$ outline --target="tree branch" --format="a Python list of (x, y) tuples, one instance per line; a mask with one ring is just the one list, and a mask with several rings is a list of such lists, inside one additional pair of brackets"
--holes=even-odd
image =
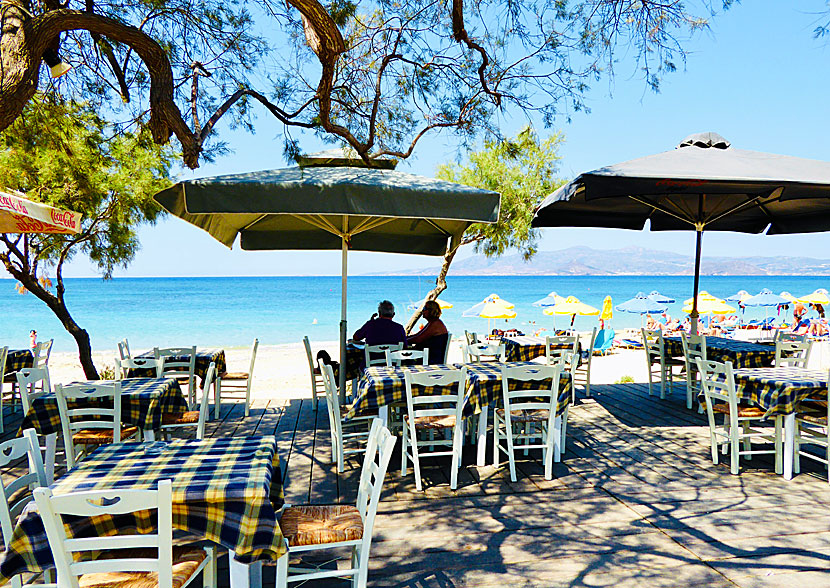
[(470, 38), (465, 28), (464, 19), (464, 15), (463, 0), (453, 0), (452, 15), (452, 24), (453, 36), (456, 41), (463, 43), (470, 49), (477, 51), (481, 56), (481, 63), (478, 69), (479, 80), (483, 91), (494, 98), (495, 105), (500, 107), (501, 103), (502, 94), (489, 88), (485, 75), (486, 70), (490, 62), (489, 56), (484, 48), (479, 44)]

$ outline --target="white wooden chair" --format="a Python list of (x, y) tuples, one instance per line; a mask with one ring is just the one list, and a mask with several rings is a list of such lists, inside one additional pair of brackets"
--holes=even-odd
[(3, 404), (4, 390), (3, 391), (4, 381), (7, 377), (5, 371), (6, 363), (8, 355), (8, 346), (0, 347), (0, 433), (4, 432), (4, 413)]
[[(179, 382), (180, 386), (184, 385), (187, 389), (188, 404), (191, 409), (195, 408), (196, 390), (195, 362), (197, 349), (195, 345), (191, 347), (177, 347), (163, 348), (155, 347), (153, 351), (153, 357), (157, 359), (164, 358), (164, 370), (161, 377), (170, 378), (174, 378)], [(187, 357), (187, 360), (179, 359), (182, 357)]]
[(447, 340), (446, 345), (444, 350), (444, 354), (442, 363), (447, 365), (449, 354), (450, 346), (452, 339), (452, 333), (448, 332), (447, 335)]
[[(501, 451), (508, 455), (511, 480), (517, 482), (514, 447), (517, 441), (524, 441), (520, 448), (525, 450), (534, 449), (542, 449), (545, 472), (545, 479), (552, 479), (553, 463), (560, 460), (560, 448), (564, 425), (567, 421), (567, 410), (560, 416), (556, 417), (556, 408), (560, 387), (560, 378), (564, 363), (550, 366), (546, 365), (510, 367), (501, 366), (501, 380), (503, 407), (494, 410), (494, 466), (499, 467)], [(539, 382), (534, 389), (511, 389), (511, 382)], [(500, 438), (506, 439), (506, 446), (502, 445)], [(550, 386), (543, 385), (545, 380), (550, 380)]]
[[(250, 357), (249, 368), (247, 372), (225, 372), (218, 375), (216, 380), (214, 404), (214, 417), (218, 419), (220, 415), (221, 401), (223, 394), (238, 398), (244, 398), (244, 413), (247, 418), (250, 414), (250, 399), (253, 373), (259, 341), (257, 337), (252, 344)], [(208, 389), (205, 383), (203, 388)]]
[(125, 338), (117, 343), (119, 358), (122, 360), (130, 359), (132, 357), (128, 340)]
[(319, 367), (323, 376), (323, 382), (329, 419), (332, 448), (332, 461), (337, 464), (337, 472), (342, 473), (344, 469), (345, 454), (365, 453), (366, 447), (365, 443), (370, 434), (368, 426), (377, 415), (356, 417), (344, 423), (341, 416), (339, 398), (337, 391), (337, 385), (332, 366), (327, 364), (320, 360)]
[[(100, 445), (114, 443), (118, 444), (139, 434), (138, 428), (134, 426), (121, 426), (121, 381), (64, 386), (56, 384), (54, 390), (59, 410), (67, 463), (67, 469), (71, 469), (81, 457)], [(69, 407), (71, 401), (96, 399), (102, 403), (93, 406)]]
[(32, 366), (38, 368), (47, 366), (51, 354), (51, 350), (53, 346), (53, 339), (38, 343), (33, 352), (34, 358)]
[[(800, 473), (800, 458), (805, 457), (820, 462), (828, 469), (828, 482), (830, 482), (830, 425), (830, 405), (826, 394), (820, 399), (809, 399), (801, 402), (801, 409), (796, 414), (795, 448), (794, 473)], [(820, 454), (803, 450), (802, 445), (809, 445), (818, 446), (821, 450)]]
[[(32, 407), (32, 403), (39, 398), (52, 393), (49, 371), (48, 367), (41, 368), (23, 368), (16, 373), (17, 382), (21, 397), (21, 401), (24, 415), (28, 414)], [(45, 469), (47, 483), (51, 484), (54, 480), (57, 433), (39, 436), (35, 433), (35, 438), (39, 448), (43, 453), (43, 461)]]
[(389, 355), (390, 361), (393, 366), (401, 366), (403, 362), (407, 362), (411, 363), (420, 360), (423, 365), (429, 365), (429, 352), (428, 348), (423, 350), (403, 350), (390, 352)]
[(467, 345), (475, 344), (480, 342), (479, 338), (477, 333), (465, 330), (465, 340)]
[(165, 357), (153, 358), (120, 358), (115, 358), (115, 380), (121, 380), (129, 377), (129, 371), (133, 369), (156, 369), (155, 378), (162, 378), (164, 373), (164, 365)]
[(808, 340), (808, 336), (805, 334), (797, 334), (789, 331), (785, 331), (781, 329), (778, 329), (775, 334), (774, 342), (777, 343), (778, 341), (797, 342), (804, 342)]
[(476, 363), (486, 361), (495, 361), (502, 362), (506, 361), (506, 346), (504, 342), (498, 344), (476, 343), (466, 345), (463, 349), (463, 359), (464, 363)]
[[(44, 525), (60, 582), (60, 588), (77, 588), (81, 586), (95, 586), (99, 588), (137, 588), (141, 587), (180, 588), (187, 586), (202, 572), (204, 588), (216, 588), (216, 561), (214, 549), (194, 546), (173, 546), (172, 486), (170, 480), (159, 480), (157, 490), (119, 489), (77, 492), (54, 495), (49, 488), (39, 488), (34, 491), (34, 497)], [(114, 536), (78, 538), (67, 536), (63, 516), (89, 517), (135, 513), (140, 511), (157, 511), (157, 533), (120, 533)], [(96, 552), (103, 552), (102, 556), (92, 557)]]
[(676, 375), (673, 370), (673, 368), (685, 366), (685, 360), (678, 359), (673, 357), (667, 357), (665, 353), (665, 347), (662, 330), (652, 330), (642, 329), (643, 344), (645, 349), (649, 380), (648, 387), (649, 395), (652, 395), (652, 384), (654, 375), (659, 375), (660, 381), (660, 398), (665, 400), (666, 387), (667, 382), (671, 392)]
[(315, 411), (318, 409), (318, 386), (324, 389), (322, 391), (325, 395), (323, 376), (316, 364), (316, 360), (313, 354), (308, 336), (304, 336), (303, 341), (308, 361), (311, 381), (311, 387), (313, 398), (313, 407)]
[(209, 409), (209, 393), (210, 387), (213, 383), (216, 376), (216, 367), (214, 362), (210, 362), (204, 381), (204, 385), (201, 392), (201, 399), (198, 410), (187, 411), (180, 415), (164, 414), (162, 418), (161, 432), (166, 438), (170, 438), (170, 433), (176, 430), (191, 428), (196, 428), (196, 439), (201, 441), (204, 437), (205, 430)]
[(584, 361), (579, 362), (579, 345), (577, 340), (576, 349), (571, 373), (573, 378), (572, 385), (572, 401), (575, 401), (575, 390), (576, 384), (581, 384), (585, 386), (586, 397), (591, 397), (590, 381), (591, 379), (591, 365), (598, 328), (594, 327), (591, 332), (587, 357)]
[(687, 398), (686, 403), (687, 409), (692, 409), (694, 402), (702, 391), (700, 381), (701, 377), (697, 369), (697, 359), (701, 359), (703, 362), (707, 362), (707, 354), (706, 337), (703, 335), (688, 334), (681, 332), (681, 338), (685, 361), (685, 365)]
[[(373, 419), (360, 478), (356, 505), (289, 506), (283, 512), (280, 522), (282, 533), (288, 542), (289, 554), (277, 561), (276, 588), (286, 588), (289, 582), (304, 582), (308, 580), (352, 576), (352, 587), (365, 588), (367, 583), (369, 558), (374, 524), (383, 483), (396, 439), (381, 423), (380, 419)], [(308, 552), (349, 547), (353, 550), (348, 569), (288, 568), (289, 556), (296, 556)]]
[(806, 340), (801, 342), (780, 340), (775, 342), (775, 367), (791, 367), (806, 368), (808, 363), (812, 347), (812, 341)]
[[(722, 445), (724, 454), (730, 452), (731, 462), (730, 473), (738, 475), (740, 456), (746, 456), (748, 460), (755, 454), (775, 454), (775, 471), (780, 475), (783, 471), (782, 427), (782, 419), (780, 415), (774, 417), (774, 434), (770, 435), (770, 427), (753, 427), (753, 423), (760, 423), (764, 418), (764, 410), (756, 406), (749, 407), (739, 406), (731, 361), (723, 363), (709, 361), (705, 362), (698, 358), (696, 364), (701, 376), (701, 384), (705, 398), (706, 410), (709, 422), (711, 451), (714, 464), (718, 463), (718, 451)], [(753, 440), (774, 443), (774, 450), (760, 450), (751, 448)], [(716, 422), (716, 414), (723, 414), (723, 423), (719, 426)]]
[[(28, 429), (23, 432), (23, 437), (14, 438), (0, 443), (0, 468), (5, 472), (0, 482), (0, 488), (5, 499), (0, 507), (0, 530), (2, 534), (4, 547), (8, 549), (13, 533), (16, 520), (24, 509), (33, 499), (32, 494), (23, 490), (46, 486), (48, 482), (45, 474), (40, 452), (37, 448), (37, 435), (33, 429)], [(28, 582), (24, 583), (20, 574), (11, 578), (10, 585), (14, 588), (29, 588), (50, 586), (56, 588), (55, 584), (39, 584)], [(28, 461), (28, 473), (15, 477), (7, 471), (25, 457)], [(52, 572), (46, 572), (50, 577)]]
[[(416, 486), (418, 492), (422, 490), (420, 459), (428, 457), (452, 456), (450, 486), (452, 490), (456, 490), (458, 471), (460, 467), (463, 437), (463, 419), (462, 414), (466, 385), (466, 366), (460, 369), (438, 369), (419, 373), (405, 372), (405, 390), (407, 406), (407, 413), (404, 417), (402, 440), (402, 456), (401, 475), (405, 477), (407, 470), (407, 460), (411, 459), (414, 465)], [(418, 431), (433, 431), (450, 432), (449, 438), (435, 438), (431, 434), (429, 439), (421, 441), (418, 437)], [(441, 389), (431, 395), (428, 390), (437, 388), (454, 388), (453, 393), (443, 394)], [(434, 451), (435, 445), (451, 447), (449, 451)], [(413, 394), (413, 386), (423, 386), (423, 393), (419, 392), (417, 396)], [(432, 446), (432, 451), (421, 453), (419, 447)]]
[(391, 366), (391, 360), (389, 356), (392, 352), (403, 350), (403, 343), (396, 343), (394, 344), (370, 345), (365, 345), (364, 350), (364, 359), (366, 367), (377, 366)]

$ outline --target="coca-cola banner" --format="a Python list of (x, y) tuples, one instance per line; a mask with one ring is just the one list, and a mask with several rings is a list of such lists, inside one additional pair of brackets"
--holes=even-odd
[(59, 209), (27, 199), (23, 193), (17, 192), (8, 192), (0, 190), (0, 233), (41, 233), (68, 234), (80, 232), (81, 215), (74, 211)]

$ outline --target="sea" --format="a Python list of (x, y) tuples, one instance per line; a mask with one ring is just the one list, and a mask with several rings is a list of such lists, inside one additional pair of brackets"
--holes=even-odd
[[(107, 281), (96, 278), (66, 279), (66, 303), (76, 322), (90, 333), (93, 350), (116, 349), (116, 342), (126, 336), (134, 349), (156, 346), (196, 345), (206, 347), (232, 347), (249, 345), (256, 336), (266, 345), (298, 344), (306, 334), (313, 341), (337, 341), (340, 315), (341, 277), (310, 277), (117, 278)], [(441, 316), (451, 332), (460, 336), (465, 329), (482, 333), (492, 328), (516, 328), (528, 334), (544, 329), (567, 327), (570, 318), (545, 316), (533, 303), (553, 291), (563, 296), (572, 295), (599, 309), (608, 294), (616, 305), (639, 293), (656, 290), (677, 300), (668, 310), (672, 316), (683, 317), (682, 302), (691, 296), (693, 281), (691, 276), (463, 276), (448, 278), (448, 288), (440, 297), (454, 305)], [(75, 351), (74, 341), (44, 303), (30, 294), (17, 293), (14, 280), (0, 278), (0, 345), (16, 348), (28, 347), (30, 329), (37, 329), (39, 340), (54, 338), (56, 351)], [(435, 279), (419, 276), (355, 276), (348, 280), (348, 309), (349, 333), (355, 330), (375, 312), (378, 302), (387, 298), (395, 304), (398, 320), (405, 324), (412, 311), (406, 307), (429, 293)], [(776, 293), (786, 290), (799, 297), (820, 288), (830, 288), (830, 276), (702, 276), (701, 289), (724, 299), (742, 289), (754, 294), (766, 287)], [(510, 321), (462, 317), (462, 312), (492, 294), (496, 294), (515, 305), (517, 317)], [(614, 311), (610, 326), (616, 329), (641, 326), (642, 316)], [(574, 327), (587, 331), (599, 323), (597, 317), (577, 317)], [(745, 319), (760, 318), (777, 313), (775, 309), (746, 309)]]

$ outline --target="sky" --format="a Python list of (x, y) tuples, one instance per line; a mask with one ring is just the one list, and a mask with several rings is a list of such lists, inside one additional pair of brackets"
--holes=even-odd
[[(631, 63), (621, 60), (614, 79), (597, 82), (587, 96), (590, 113), (572, 113), (572, 121), (559, 120), (555, 129), (536, 128), (542, 137), (555, 130), (564, 132), (560, 177), (570, 179), (584, 171), (670, 149), (694, 132), (715, 131), (729, 140), (734, 147), (830, 161), (830, 75), (830, 40), (812, 38), (819, 12), (827, 9), (827, 0), (784, 2), (777, 0), (746, 0), (712, 19), (710, 30), (699, 33), (685, 46), (689, 52), (685, 66), (664, 78), (660, 93), (650, 91)], [(116, 277), (166, 276), (335, 275), (341, 273), (339, 252), (251, 252), (227, 249), (201, 230), (173, 217), (140, 230), (141, 250), (128, 268), (114, 272)], [(181, 171), (180, 179), (283, 167), (281, 127), (265, 113), (258, 118), (256, 135), (218, 125), (218, 131), (234, 152), (194, 171)], [(693, 254), (694, 232), (658, 232), (599, 229), (547, 229), (542, 232), (540, 250), (555, 250), (581, 244), (604, 250), (632, 246)], [(767, 236), (709, 232), (704, 235), (703, 255), (803, 255), (830, 258), (830, 233), (803, 235)], [(352, 252), (349, 261), (349, 274), (437, 266), (440, 260), (421, 256)], [(460, 157), (451, 135), (422, 142), (413, 160), (400, 163), (398, 169), (433, 177), (437, 164)], [(85, 277), (99, 275), (88, 261), (79, 257), (64, 270), (67, 277)], [(500, 120), (503, 133), (514, 133), (528, 121), (521, 115)], [(305, 140), (300, 146), (309, 153), (321, 145)]]

